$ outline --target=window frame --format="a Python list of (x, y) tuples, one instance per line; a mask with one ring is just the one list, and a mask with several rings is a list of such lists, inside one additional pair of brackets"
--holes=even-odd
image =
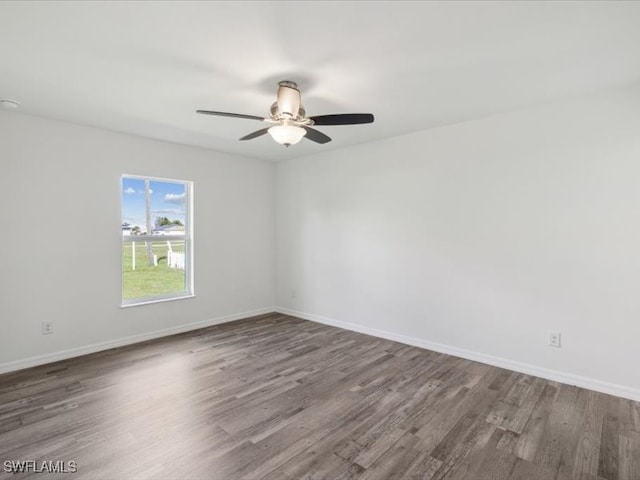
[[(122, 227), (123, 193), (122, 185), (125, 178), (132, 179), (182, 184), (185, 186), (186, 197), (185, 202), (185, 235), (170, 235), (165, 236), (149, 234), (143, 235), (123, 235), (120, 229), (121, 295), (121, 308), (152, 304), (195, 297), (194, 286), (193, 263), (193, 181), (146, 175), (128, 174), (121, 174), (120, 179), (120, 228)], [(122, 256), (127, 243), (135, 242), (145, 242), (184, 241), (185, 261), (185, 289), (179, 292), (125, 299), (124, 294), (124, 266), (122, 262)]]

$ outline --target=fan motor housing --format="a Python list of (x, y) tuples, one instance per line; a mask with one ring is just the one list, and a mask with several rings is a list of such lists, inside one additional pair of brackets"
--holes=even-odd
[(277, 102), (278, 112), (280, 116), (293, 119), (299, 118), (299, 109), (301, 105), (301, 95), (295, 82), (287, 81), (281, 81), (279, 85), (277, 93)]
[[(281, 120), (283, 116), (279, 109), (278, 102), (274, 102), (270, 108), (270, 115), (272, 119), (277, 120)], [(303, 106), (299, 104), (298, 110), (298, 114), (296, 117), (292, 117), (292, 120), (301, 121), (305, 118), (306, 112)]]

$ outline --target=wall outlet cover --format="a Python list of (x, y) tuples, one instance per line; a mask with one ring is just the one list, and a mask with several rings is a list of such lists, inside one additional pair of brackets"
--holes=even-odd
[(548, 345), (554, 347), (558, 348), (561, 347), (561, 333), (557, 331), (548, 331)]

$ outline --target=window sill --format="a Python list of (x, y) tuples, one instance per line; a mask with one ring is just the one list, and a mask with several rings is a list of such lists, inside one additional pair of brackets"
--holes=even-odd
[(134, 303), (124, 303), (120, 305), (120, 308), (127, 308), (153, 304), (172, 301), (181, 300), (192, 298), (195, 298), (195, 294), (184, 294), (186, 295), (165, 298), (161, 298), (144, 300), (138, 301)]

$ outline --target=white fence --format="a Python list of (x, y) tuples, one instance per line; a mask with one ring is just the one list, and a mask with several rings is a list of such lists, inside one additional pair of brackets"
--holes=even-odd
[[(185, 251), (179, 252), (173, 251), (171, 241), (166, 241), (167, 247), (167, 267), (183, 270), (185, 269)], [(132, 269), (135, 270), (136, 268), (136, 242), (132, 240), (131, 244), (132, 260)], [(154, 253), (153, 256), (153, 260), (154, 266), (158, 266), (158, 255)], [(183, 242), (179, 242), (180, 244), (184, 244)], [(145, 242), (139, 242), (142, 243), (147, 243)]]
[(174, 268), (184, 270), (185, 268), (185, 252), (175, 252), (172, 250), (170, 242), (167, 242), (168, 247), (167, 260), (167, 264), (170, 268)]

